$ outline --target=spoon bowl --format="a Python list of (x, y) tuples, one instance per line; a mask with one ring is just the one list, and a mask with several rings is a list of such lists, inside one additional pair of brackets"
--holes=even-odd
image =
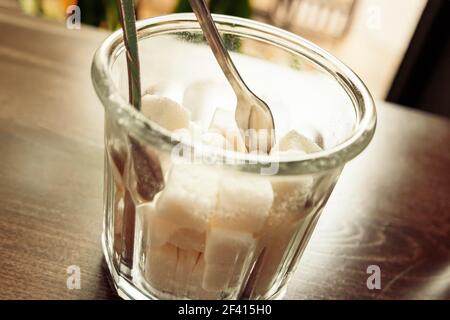
[(272, 113), (268, 105), (251, 91), (245, 83), (240, 75), (222, 41), (208, 8), (204, 0), (189, 0), (191, 6), (198, 20), (204, 34), (216, 59), (233, 90), (237, 98), (237, 102), (235, 114), (235, 119), (238, 127), (244, 139), (246, 147), (248, 152), (269, 153), (275, 141), (275, 127)]

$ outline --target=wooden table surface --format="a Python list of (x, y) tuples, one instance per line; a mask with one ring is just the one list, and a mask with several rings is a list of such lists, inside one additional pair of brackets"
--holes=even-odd
[[(0, 299), (117, 299), (108, 282), (108, 276), (101, 250), (103, 163), (103, 111), (91, 85), (90, 66), (92, 55), (106, 33), (83, 26), (81, 30), (69, 30), (60, 24), (24, 16), (11, 9), (1, 8), (0, 14)], [(379, 102), (379, 124), (374, 140), (365, 152), (347, 166), (323, 214), (290, 285), (286, 299), (418, 299), (429, 298), (450, 299), (450, 120)], [(66, 270), (69, 265), (78, 265), (81, 270), (81, 290), (69, 290), (66, 285), (67, 275)], [(368, 265), (378, 265), (381, 270), (381, 290), (369, 290), (366, 285)]]

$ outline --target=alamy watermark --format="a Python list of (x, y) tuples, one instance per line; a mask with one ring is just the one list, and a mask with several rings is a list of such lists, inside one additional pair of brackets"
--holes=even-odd
[[(274, 175), (278, 173), (280, 159), (277, 150), (270, 152), (274, 136), (273, 130), (260, 130), (250, 129), (245, 131), (239, 130), (240, 131), (222, 133), (218, 131), (211, 131), (204, 133), (194, 133), (188, 129), (180, 129), (175, 131), (172, 137), (172, 142), (178, 142), (172, 150), (171, 155), (173, 163), (182, 164), (232, 165), (259, 165), (261, 175)], [(235, 151), (245, 156), (238, 156), (228, 153)]]
[(376, 5), (371, 5), (373, 6), (369, 6), (366, 10), (366, 26), (368, 29), (377, 31), (381, 30), (382, 16), (382, 11), (380, 6)]
[(79, 6), (75, 5), (72, 5), (67, 7), (66, 12), (67, 16), (66, 21), (66, 27), (71, 30), (80, 29), (81, 29), (81, 10)]
[(75, 265), (71, 265), (69, 266), (68, 266), (66, 271), (69, 276), (68, 276), (66, 281), (66, 285), (69, 290), (80, 289), (81, 289), (81, 271), (79, 266)]
[(367, 278), (366, 285), (369, 290), (381, 290), (381, 268), (377, 265), (369, 265), (366, 270), (366, 273), (371, 275)]

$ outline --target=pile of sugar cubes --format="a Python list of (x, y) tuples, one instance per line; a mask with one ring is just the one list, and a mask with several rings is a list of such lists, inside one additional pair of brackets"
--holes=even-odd
[[(308, 214), (307, 203), (314, 182), (312, 177), (271, 177), (211, 169), (206, 166), (186, 164), (173, 164), (165, 175), (165, 186), (152, 201), (138, 206), (137, 213), (142, 218), (145, 262), (143, 273), (145, 280), (156, 290), (177, 296), (198, 299), (238, 298), (249, 278), (253, 278), (250, 290), (253, 296), (264, 295), (272, 286), (291, 240)], [(193, 135), (201, 133), (200, 142), (240, 152), (246, 151), (231, 110), (215, 109), (206, 130), (192, 119), (191, 111), (170, 98), (149, 94), (145, 94), (142, 101), (142, 113), (154, 122), (168, 130), (188, 129)], [(320, 147), (314, 142), (295, 131), (291, 131), (278, 140), (270, 153), (298, 153), (302, 154), (320, 151)], [(250, 275), (251, 270), (259, 258), (257, 275)]]

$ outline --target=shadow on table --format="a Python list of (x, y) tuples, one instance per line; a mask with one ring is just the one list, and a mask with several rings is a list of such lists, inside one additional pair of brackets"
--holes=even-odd
[(111, 280), (108, 267), (104, 259), (102, 259), (100, 266), (100, 281), (98, 289), (98, 297), (102, 299), (115, 300), (119, 300), (121, 299), (117, 294), (114, 288), (114, 285)]

